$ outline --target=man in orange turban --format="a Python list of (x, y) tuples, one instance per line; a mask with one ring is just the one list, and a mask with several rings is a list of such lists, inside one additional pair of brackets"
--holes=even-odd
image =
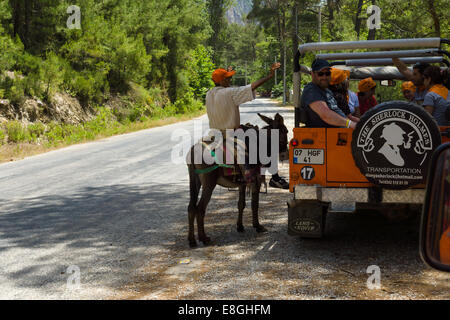
[(411, 81), (407, 81), (402, 83), (402, 91), (403, 95), (407, 101), (411, 102), (415, 102), (415, 98), (414, 93), (416, 92), (416, 88), (413, 82)]
[(359, 122), (359, 118), (353, 116), (352, 114), (354, 110), (350, 110), (349, 99), (349, 93), (348, 86), (349, 84), (348, 79), (350, 75), (350, 71), (337, 68), (331, 68), (331, 79), (329, 83), (329, 88), (332, 92), (336, 101), (338, 106), (351, 121), (355, 122)]
[(360, 81), (358, 85), (358, 96), (360, 108), (360, 112), (361, 116), (370, 109), (377, 105), (378, 103), (374, 95), (375, 94), (376, 84), (371, 77), (370, 77)]

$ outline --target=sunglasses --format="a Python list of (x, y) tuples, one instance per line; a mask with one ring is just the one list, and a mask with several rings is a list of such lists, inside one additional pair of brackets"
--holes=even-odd
[(331, 75), (331, 71), (321, 72), (321, 71), (316, 74), (320, 77), (325, 76), (323, 75), (329, 76)]

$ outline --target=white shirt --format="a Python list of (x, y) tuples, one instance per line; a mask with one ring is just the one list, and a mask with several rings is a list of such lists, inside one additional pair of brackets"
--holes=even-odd
[(348, 90), (349, 98), (348, 107), (349, 105), (350, 113), (354, 114), (353, 113), (355, 112), (355, 108), (358, 107), (359, 107), (359, 100), (357, 94), (350, 90)]
[(240, 124), (240, 119), (239, 106), (244, 103), (253, 100), (255, 96), (250, 84), (246, 86), (236, 87), (214, 87), (206, 94), (206, 103), (207, 113), (209, 120), (209, 125), (211, 129), (225, 130), (228, 129), (237, 129)]

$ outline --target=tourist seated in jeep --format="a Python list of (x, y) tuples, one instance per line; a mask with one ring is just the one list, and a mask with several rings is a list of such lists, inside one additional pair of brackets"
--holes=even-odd
[(405, 76), (407, 80), (412, 81), (416, 87), (415, 96), (415, 100), (416, 104), (422, 105), (424, 100), (425, 95), (427, 91), (424, 85), (424, 79), (423, 74), (426, 68), (430, 67), (430, 64), (421, 62), (417, 63), (413, 66), (413, 72), (408, 68), (405, 63), (400, 60), (400, 58), (391, 58), (394, 64), (400, 72)]
[(446, 117), (446, 111), (450, 103), (450, 99), (449, 90), (443, 85), (444, 81), (441, 71), (440, 67), (436, 66), (429, 66), (424, 72), (424, 84), (428, 92), (425, 96), (423, 105), (426, 110), (432, 115), (437, 122), (439, 126), (446, 126), (450, 124)]
[(416, 90), (416, 88), (413, 82), (411, 81), (407, 81), (402, 83), (402, 89), (401, 87), (402, 93), (403, 95), (406, 100), (406, 101), (415, 103), (415, 96), (414, 94)]
[(350, 71), (337, 68), (331, 68), (331, 79), (329, 84), (329, 88), (333, 93), (333, 94), (338, 106), (344, 113), (349, 119), (355, 122), (359, 122), (359, 118), (353, 116), (352, 111), (350, 108), (350, 99), (348, 87), (349, 87), (349, 83), (348, 79), (350, 75)]
[(312, 69), (311, 73), (312, 81), (305, 86), (301, 99), (301, 107), (306, 114), (306, 119), (304, 121), (306, 127), (315, 128), (328, 128), (345, 127), (354, 129), (357, 121), (347, 118), (345, 113), (340, 109), (332, 92), (329, 88), (331, 77), (331, 65), (325, 60), (321, 59), (317, 59), (313, 61), (311, 68)]
[(374, 95), (375, 93), (376, 85), (375, 81), (373, 81), (372, 77), (370, 77), (360, 81), (358, 85), (358, 90), (359, 90), (358, 94), (360, 113), (361, 116), (370, 109), (377, 105), (378, 103)]

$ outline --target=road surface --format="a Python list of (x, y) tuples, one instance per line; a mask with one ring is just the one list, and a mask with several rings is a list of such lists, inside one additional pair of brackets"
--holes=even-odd
[[(174, 234), (185, 233), (187, 219), (188, 187), (187, 167), (182, 164), (173, 164), (171, 160), (172, 147), (179, 141), (171, 141), (171, 134), (177, 130), (186, 130), (193, 135), (194, 123), (202, 122), (204, 131), (208, 128), (207, 116), (194, 120), (110, 138), (96, 142), (73, 146), (22, 160), (0, 165), (0, 299), (106, 299), (136, 276), (137, 270), (159, 258), (162, 252), (174, 242)], [(288, 121), (293, 122), (293, 113), (267, 100), (256, 100), (241, 107), (242, 123), (264, 124), (255, 113), (260, 112), (270, 116), (280, 111)]]
[[(187, 238), (188, 173), (185, 165), (172, 163), (172, 149), (179, 141), (171, 141), (173, 133), (193, 134), (195, 123), (201, 122), (207, 130), (206, 116), (198, 119), (71, 147), (0, 166), (0, 299), (450, 299), (450, 276), (427, 268), (420, 259), (418, 251), (418, 216), (401, 222), (389, 221), (375, 212), (333, 213), (327, 216), (326, 236), (322, 239), (301, 239), (287, 235), (287, 201), (292, 195), (286, 190), (269, 188), (268, 193), (260, 196), (260, 221), (269, 231), (259, 235), (251, 226), (250, 199), (244, 212), (245, 233), (236, 232), (237, 194), (220, 187), (216, 188), (206, 214), (205, 229), (214, 242), (209, 246), (189, 249)], [(293, 109), (282, 108), (267, 100), (261, 99), (241, 106), (242, 122), (250, 122), (262, 125), (256, 114), (259, 110), (267, 116), (279, 112), (285, 117), (288, 128), (293, 128)], [(285, 163), (280, 168), (281, 175), (287, 176), (288, 167)], [(379, 287), (374, 276), (377, 272), (379, 276)]]

